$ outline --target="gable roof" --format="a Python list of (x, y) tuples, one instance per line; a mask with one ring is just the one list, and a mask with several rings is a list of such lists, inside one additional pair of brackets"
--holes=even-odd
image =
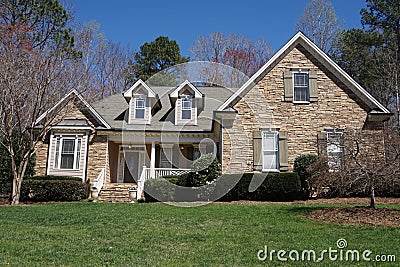
[(132, 95), (133, 91), (141, 86), (143, 86), (147, 91), (147, 96), (150, 97), (156, 97), (156, 93), (142, 80), (140, 79), (136, 81), (135, 84), (130, 87), (127, 91), (123, 93), (123, 96), (126, 98), (132, 97)]
[(179, 91), (183, 89), (186, 85), (190, 87), (194, 92), (195, 96), (195, 98), (202, 98), (203, 95), (190, 81), (186, 80), (180, 84), (170, 95), (171, 97), (176, 98), (178, 97)]
[(34, 125), (38, 125), (46, 116), (50, 114), (54, 111), (63, 103), (73, 96), (77, 97), (82, 104), (87, 107), (88, 110), (93, 117), (102, 125), (107, 129), (111, 129), (111, 127), (95, 109), (76, 91), (78, 90), (73, 89), (68, 93), (51, 108), (39, 116)]
[(341, 81), (358, 97), (368, 105), (371, 109), (371, 110), (378, 109), (383, 113), (390, 114), (392, 113), (352, 78), (340, 67), (325, 53), (315, 44), (301, 32), (298, 32), (262, 67), (238, 90), (227, 99), (217, 110), (222, 111), (229, 107), (237, 99), (244, 96), (251, 88), (275, 66), (288, 52), (298, 45), (300, 45), (318, 60)]

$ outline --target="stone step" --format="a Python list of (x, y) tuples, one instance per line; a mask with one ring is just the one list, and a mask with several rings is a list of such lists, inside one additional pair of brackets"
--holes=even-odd
[(109, 202), (130, 202), (128, 188), (132, 188), (133, 187), (137, 188), (137, 184), (107, 184), (101, 191), (99, 195), (99, 200)]

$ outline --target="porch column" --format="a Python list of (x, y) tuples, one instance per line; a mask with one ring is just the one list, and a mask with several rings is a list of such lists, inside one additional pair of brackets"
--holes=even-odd
[(155, 162), (156, 156), (155, 145), (155, 141), (152, 141), (151, 148), (150, 166), (150, 177), (155, 178)]

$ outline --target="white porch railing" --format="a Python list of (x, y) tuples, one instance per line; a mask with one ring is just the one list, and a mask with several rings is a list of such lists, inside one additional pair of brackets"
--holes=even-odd
[(144, 188), (144, 184), (146, 180), (160, 178), (166, 176), (176, 176), (191, 172), (191, 169), (184, 169), (164, 168), (154, 168), (154, 174), (152, 174), (152, 169), (145, 166), (144, 165), (140, 176), (140, 177), (138, 181), (137, 194), (137, 199), (141, 198)]
[(92, 184), (92, 188), (96, 188), (98, 191), (99, 194), (104, 184), (105, 180), (105, 168), (103, 168), (96, 179), (94, 180)]

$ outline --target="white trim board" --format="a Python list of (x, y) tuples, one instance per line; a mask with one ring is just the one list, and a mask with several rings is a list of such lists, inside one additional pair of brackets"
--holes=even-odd
[(60, 105), (70, 97), (73, 95), (77, 96), (80, 101), (84, 104), (95, 118), (108, 129), (111, 129), (111, 127), (101, 116), (74, 88), (73, 90), (72, 90), (68, 93), (59, 101), (51, 108), (38, 117), (39, 118), (35, 121), (35, 125), (37, 125), (48, 115), (52, 112)]
[(179, 91), (183, 89), (186, 85), (190, 87), (194, 92), (195, 93), (194, 98), (199, 99), (197, 98), (202, 98), (203, 95), (190, 81), (186, 80), (180, 84), (171, 94), (170, 92), (170, 97), (174, 98), (178, 98), (178, 95)]
[(134, 85), (130, 87), (127, 91), (123, 93), (123, 96), (126, 98), (131, 98), (132, 96), (133, 91), (140, 86), (143, 86), (147, 91), (148, 92), (147, 97), (152, 98), (156, 97), (157, 94), (142, 80), (140, 79), (136, 81)]

